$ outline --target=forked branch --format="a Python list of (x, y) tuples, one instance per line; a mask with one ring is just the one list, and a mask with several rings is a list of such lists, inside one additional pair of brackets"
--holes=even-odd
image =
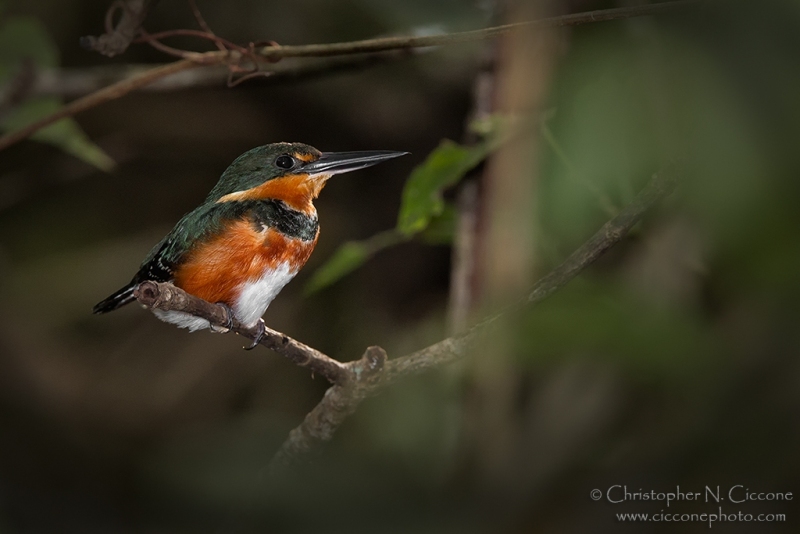
[[(672, 192), (676, 184), (675, 170), (669, 167), (654, 175), (648, 186), (639, 193), (635, 199), (574, 252), (561, 264), (537, 282), (526, 296), (510, 307), (495, 315), (485, 319), (466, 331), (408, 355), (388, 360), (384, 364), (382, 358), (367, 372), (344, 384), (331, 387), (320, 402), (306, 417), (302, 424), (295, 428), (270, 462), (269, 470), (273, 474), (302, 460), (322, 443), (330, 440), (337, 427), (351, 414), (355, 411), (360, 402), (399, 379), (450, 363), (464, 357), (476, 337), (500, 317), (517, 309), (537, 304), (564, 286), (615, 244), (621, 241), (652, 207)], [(377, 349), (371, 346), (356, 364), (363, 365)]]
[[(273, 473), (304, 458), (321, 444), (330, 440), (337, 429), (364, 399), (402, 378), (444, 365), (464, 357), (477, 336), (503, 315), (522, 308), (537, 304), (567, 284), (611, 247), (620, 242), (651, 208), (673, 191), (676, 183), (674, 169), (670, 168), (657, 173), (636, 198), (558, 266), (533, 286), (526, 296), (510, 307), (480, 322), (468, 330), (408, 355), (389, 360), (381, 347), (369, 347), (359, 360), (342, 363), (277, 331), (268, 329), (260, 344), (325, 377), (332, 384), (320, 402), (290, 434), (270, 463), (269, 469)], [(148, 281), (141, 283), (134, 293), (139, 302), (150, 308), (188, 313), (205, 319), (217, 327), (229, 327), (231, 331), (251, 340), (256, 338), (258, 329), (246, 327), (230, 316), (227, 308), (197, 298), (170, 284)]]

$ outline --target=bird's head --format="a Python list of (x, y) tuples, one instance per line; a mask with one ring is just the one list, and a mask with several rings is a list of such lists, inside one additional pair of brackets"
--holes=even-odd
[(249, 150), (240, 156), (225, 170), (220, 179), (207, 198), (208, 203), (248, 200), (277, 199), (282, 200), (294, 208), (304, 211), (314, 208), (310, 203), (319, 193), (331, 176), (364, 168), (403, 155), (408, 152), (385, 151), (323, 152), (303, 143), (274, 143)]

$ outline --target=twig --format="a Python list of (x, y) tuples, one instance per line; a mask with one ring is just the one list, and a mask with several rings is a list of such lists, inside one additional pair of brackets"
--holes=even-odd
[[(106, 33), (98, 37), (88, 36), (82, 37), (80, 42), (83, 47), (89, 50), (93, 50), (109, 57), (113, 57), (122, 53), (127, 49), (138, 33), (147, 15), (149, 9), (157, 0), (118, 0), (112, 4), (106, 14)], [(115, 28), (111, 27), (113, 17), (117, 10), (122, 10), (122, 14), (118, 23)]]
[[(466, 331), (408, 355), (387, 361), (366, 374), (356, 375), (355, 379), (329, 388), (322, 400), (308, 415), (301, 425), (291, 431), (287, 439), (270, 462), (269, 471), (274, 474), (289, 466), (302, 460), (305, 455), (324, 442), (330, 440), (338, 426), (355, 410), (361, 401), (400, 379), (448, 364), (463, 357), (474, 340), (488, 326), (504, 315), (516, 309), (538, 303), (568, 283), (607, 250), (624, 238), (630, 230), (644, 215), (653, 206), (672, 192), (675, 186), (674, 169), (660, 171), (636, 198), (615, 217), (609, 221), (593, 236), (576, 250), (560, 265), (536, 283), (525, 298), (501, 312), (482, 321)], [(363, 366), (369, 355), (376, 348), (371, 348), (354, 364)]]
[(274, 473), (286, 466), (296, 463), (301, 458), (318, 449), (318, 445), (331, 440), (335, 432), (348, 416), (352, 415), (361, 401), (377, 392), (377, 386), (387, 358), (385, 351), (381, 347), (374, 346), (367, 348), (361, 359), (347, 364), (351, 379), (346, 383), (330, 387), (316, 407), (306, 416), (303, 423), (291, 431), (287, 439), (276, 453), (268, 466), (269, 473)]
[[(258, 334), (257, 327), (247, 327), (238, 322), (235, 317), (231, 317), (224, 306), (213, 304), (187, 293), (171, 284), (145, 281), (136, 288), (134, 295), (140, 303), (149, 308), (167, 311), (180, 311), (206, 319), (213, 325), (222, 329), (230, 326), (230, 330), (250, 340), (255, 340)], [(310, 369), (312, 373), (319, 374), (335, 385), (348, 383), (351, 372), (347, 366), (310, 347), (274, 330), (267, 328), (260, 341), (260, 344), (286, 357), (298, 365)]]
[[(214, 32), (210, 28), (196, 4), (195, 0), (188, 0), (189, 5), (197, 22), (199, 27), (204, 31), (209, 34), (214, 35)], [(225, 48), (222, 43), (217, 43), (218, 50), (224, 50)]]
[(439, 35), (390, 37), (340, 43), (287, 46), (276, 45), (264, 47), (257, 52), (263, 57), (274, 61), (289, 57), (326, 56), (363, 53), (410, 48), (428, 47), (463, 43), (492, 38), (517, 30), (560, 27), (615, 20), (641, 16), (661, 14), (676, 9), (699, 3), (703, 0), (679, 0), (654, 4), (592, 11), (509, 24), (476, 30)]
[[(115, 65), (104, 65), (85, 68), (63, 68), (42, 70), (36, 73), (34, 85), (31, 92), (33, 96), (56, 96), (68, 98), (78, 98), (99, 90), (104, 87), (134, 78), (153, 69), (154, 65), (140, 64), (119, 64)], [(228, 70), (220, 66), (216, 68), (186, 70), (162, 77), (141, 88), (144, 91), (172, 91), (223, 84)]]
[[(421, 37), (393, 37), (341, 43), (289, 46), (271, 45), (260, 49), (253, 55), (271, 63), (289, 57), (321, 57), (407, 49), (461, 43), (494, 37), (518, 29), (568, 26), (594, 22), (615, 20), (639, 16), (660, 14), (674, 9), (696, 4), (703, 0), (681, 0), (627, 8), (593, 11), (465, 32)], [(224, 64), (238, 64), (242, 55), (235, 51), (189, 52), (186, 59), (158, 67), (114, 84), (66, 105), (55, 113), (19, 130), (0, 137), (0, 151), (28, 137), (40, 129), (49, 125), (64, 117), (71, 116), (124, 95), (171, 74), (197, 67)]]
[[(198, 67), (208, 63), (200, 63), (194, 60), (185, 59), (158, 67), (121, 81), (69, 103), (54, 113), (25, 127), (0, 137), (0, 151), (28, 137), (39, 130), (63, 118), (72, 116), (101, 104), (118, 98), (163, 77), (189, 69)], [(220, 57), (215, 63), (219, 63), (224, 59)], [(220, 54), (215, 51), (210, 54)]]
[(163, 31), (151, 34), (143, 31), (143, 37), (137, 39), (136, 42), (146, 42), (151, 39), (160, 40), (168, 37), (181, 36), (187, 36), (200, 38), (215, 43), (220, 51), (225, 51), (229, 49), (239, 50), (241, 52), (245, 50), (244, 48), (216, 35), (210, 31), (206, 31), (187, 29), (176, 29)]
[[(30, 96), (57, 96), (71, 98), (81, 97), (110, 84), (131, 78), (152, 69), (151, 65), (124, 64), (68, 69), (52, 69), (35, 72), (33, 86), (30, 90)], [(313, 79), (339, 72), (349, 72), (391, 62), (403, 60), (414, 56), (414, 50), (403, 50), (364, 55), (326, 58), (305, 60), (301, 63), (291, 61), (276, 65), (269, 73), (268, 83), (275, 83)], [(140, 89), (144, 91), (161, 92), (174, 91), (225, 84), (229, 71), (225, 66), (219, 65), (204, 69), (185, 70), (159, 79)]]

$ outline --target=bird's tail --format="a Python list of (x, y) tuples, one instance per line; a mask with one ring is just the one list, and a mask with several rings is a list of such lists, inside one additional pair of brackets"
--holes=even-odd
[(117, 309), (135, 300), (133, 293), (136, 286), (136, 284), (132, 283), (122, 288), (93, 307), (93, 314), (103, 314)]

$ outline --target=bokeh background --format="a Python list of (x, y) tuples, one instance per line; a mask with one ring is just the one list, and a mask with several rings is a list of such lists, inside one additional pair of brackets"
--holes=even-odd
[[(516, 34), (499, 40), (433, 49), (352, 69), (297, 79), (256, 80), (228, 90), (223, 79), (176, 91), (141, 91), (90, 110), (75, 118), (89, 139), (117, 163), (108, 173), (51, 145), (26, 140), (0, 154), (0, 532), (706, 532), (705, 522), (619, 523), (616, 512), (718, 512), (705, 502), (611, 504), (590, 499), (590, 491), (618, 484), (647, 491), (743, 486), (757, 492), (793, 492), (796, 500), (776, 503), (720, 503), (725, 514), (786, 513), (786, 522), (729, 522), (712, 527), (722, 532), (797, 532), (800, 415), (800, 241), (800, 99), (800, 4), (769, 2), (712, 2), (671, 15)], [(133, 305), (108, 316), (91, 316), (91, 306), (128, 280), (146, 253), (184, 213), (199, 203), (231, 160), (251, 147), (275, 141), (303, 141), (324, 150), (410, 150), (411, 156), (332, 180), (317, 202), (323, 232), (314, 256), (264, 316), (269, 325), (344, 361), (376, 343), (396, 357), (441, 339), (458, 326), (504, 305), (577, 248), (668, 163), (679, 167), (679, 189), (592, 268), (541, 305), (504, 318), (462, 363), (403, 381), (364, 403), (314, 462), (277, 481), (266, 480), (265, 466), (287, 434), (319, 400), (327, 384), (266, 350), (244, 352), (237, 337), (180, 331)], [(214, 31), (235, 42), (274, 40), (283, 44), (334, 42), (397, 33), (454, 31), (553, 14), (632, 5), (621, 1), (518, 2), (346, 0), (339, 1), (197, 2)], [(444, 139), (469, 140), (468, 121), (489, 111), (520, 116), (528, 126), (446, 197), (476, 219), (476, 246), (465, 253), (418, 239), (388, 248), (333, 285), (308, 296), (302, 287), (340, 245), (394, 227), (406, 177)], [(58, 53), (47, 72), (85, 73), (96, 67), (164, 62), (170, 59), (142, 44), (111, 60), (79, 48), (78, 37), (102, 33), (105, 0), (7, 1), (0, 15), (0, 26), (23, 18), (51, 38)], [(147, 17), (149, 31), (195, 27), (185, 2), (165, 0)], [(450, 288), (464, 261), (472, 272), (457, 299)], [(171, 43), (206, 50), (208, 44), (179, 39)]]

